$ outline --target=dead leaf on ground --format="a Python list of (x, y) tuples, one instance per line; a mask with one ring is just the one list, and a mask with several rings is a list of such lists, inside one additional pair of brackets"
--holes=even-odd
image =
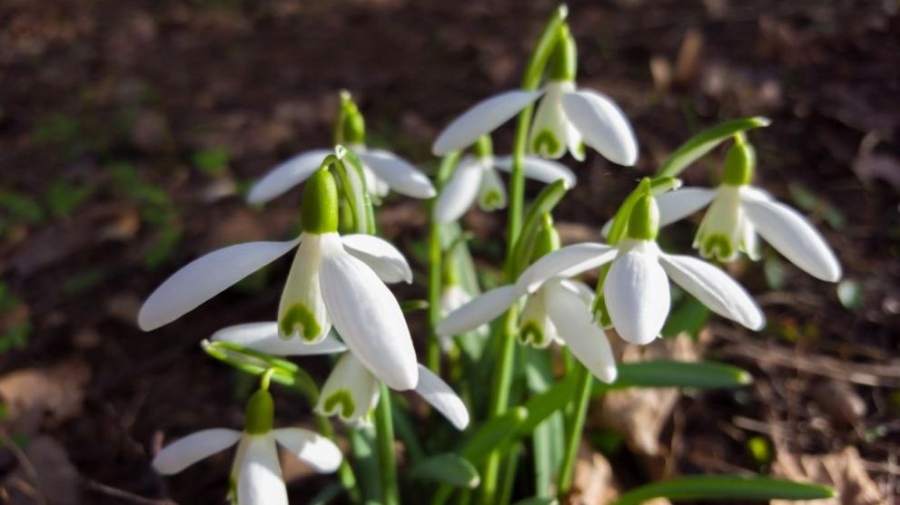
[(85, 386), (90, 378), (91, 373), (87, 364), (80, 361), (68, 361), (48, 368), (19, 370), (0, 377), (0, 395), (7, 405), (8, 418), (5, 423), (9, 428), (9, 432), (28, 435), (38, 432), (43, 424), (46, 415), (56, 422), (60, 422), (78, 415), (81, 411)]
[(619, 486), (615, 479), (610, 463), (603, 455), (592, 450), (588, 444), (583, 441), (580, 445), (575, 463), (572, 490), (564, 503), (568, 505), (595, 505), (611, 503), (619, 494)]
[[(602, 406), (596, 419), (596, 424), (616, 430), (624, 436), (629, 447), (642, 457), (648, 471), (655, 480), (666, 477), (666, 459), (669, 455), (665, 447), (659, 443), (661, 433), (671, 415), (672, 411), (680, 396), (679, 390), (675, 388), (634, 388), (606, 393), (602, 401)], [(623, 345), (621, 362), (632, 362), (659, 359), (670, 359), (682, 361), (698, 361), (700, 354), (697, 343), (687, 336), (680, 336), (674, 339), (658, 340), (647, 346)], [(622, 342), (619, 338), (613, 342)]]
[(80, 503), (78, 488), (79, 475), (62, 445), (50, 436), (42, 435), (28, 442), (24, 450), (15, 451), (19, 466), (2, 480), (2, 486), (7, 492), (9, 496), (7, 503), (18, 505), (76, 505)]
[(866, 186), (870, 186), (877, 180), (881, 180), (889, 184), (894, 189), (900, 191), (900, 160), (893, 156), (874, 152), (875, 147), (879, 141), (877, 136), (870, 134), (862, 140), (857, 157), (853, 160), (852, 169), (861, 182)]
[(864, 463), (856, 448), (851, 446), (838, 453), (822, 455), (797, 455), (780, 450), (773, 467), (774, 475), (794, 480), (812, 482), (834, 487), (840, 495), (835, 498), (822, 500), (800, 501), (772, 500), (770, 505), (887, 505), (888, 501), (877, 485), (869, 476)]

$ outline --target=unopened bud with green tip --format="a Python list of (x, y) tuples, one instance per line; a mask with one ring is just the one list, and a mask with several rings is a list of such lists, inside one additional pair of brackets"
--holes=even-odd
[(335, 131), (335, 144), (345, 144), (353, 146), (365, 146), (365, 119), (348, 91), (341, 91), (340, 96), (341, 101), (338, 121)]
[(301, 207), (301, 223), (304, 232), (308, 233), (321, 234), (337, 232), (339, 223), (339, 203), (337, 187), (332, 175), (324, 165), (316, 173), (312, 175), (305, 185)]
[(258, 435), (265, 434), (272, 431), (274, 415), (274, 403), (271, 395), (266, 389), (260, 389), (251, 396), (247, 404), (245, 418), (245, 432), (252, 435)]
[(574, 39), (571, 35), (568, 25), (564, 23), (560, 26), (556, 43), (548, 61), (546, 73), (548, 81), (574, 81), (577, 73), (577, 50)]
[(742, 135), (738, 135), (726, 156), (722, 182), (731, 186), (743, 186), (751, 183), (754, 176), (756, 158), (754, 148), (749, 143), (745, 142)]

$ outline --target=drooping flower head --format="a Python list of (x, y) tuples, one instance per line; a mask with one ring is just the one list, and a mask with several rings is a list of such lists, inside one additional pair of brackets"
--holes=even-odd
[[(425, 199), (433, 197), (436, 193), (431, 181), (420, 171), (410, 163), (389, 151), (381, 149), (369, 149), (366, 144), (366, 133), (364, 117), (348, 92), (341, 93), (340, 113), (335, 130), (335, 145), (344, 145), (353, 150), (361, 160), (366, 186), (374, 202), (379, 203), (392, 189), (399, 193), (416, 198)], [(318, 168), (323, 158), (333, 151), (324, 149), (319, 149), (298, 154), (271, 170), (251, 188), (248, 197), (249, 203), (263, 203), (273, 199), (309, 178)]]
[(244, 431), (221, 428), (204, 430), (185, 437), (167, 446), (158, 453), (152, 463), (155, 470), (164, 475), (177, 473), (200, 460), (234, 445), (238, 445), (232, 468), (230, 502), (241, 505), (288, 505), (286, 488), (282, 476), (276, 445), (280, 445), (294, 456), (310, 465), (315, 470), (323, 473), (335, 471), (341, 463), (342, 455), (339, 448), (329, 440), (311, 431), (300, 428), (285, 428), (273, 429), (273, 404), (271, 394), (263, 388), (252, 395), (247, 405)]
[(139, 315), (139, 324), (143, 330), (151, 330), (173, 321), (251, 273), (290, 251), (300, 244), (279, 304), (278, 325), (282, 338), (298, 338), (310, 344), (322, 340), (333, 326), (339, 333), (345, 344), (372, 373), (396, 390), (414, 389), (418, 381), (417, 361), (409, 330), (398, 302), (385, 283), (412, 279), (411, 271), (403, 255), (387, 242), (372, 235), (360, 234), (341, 236), (338, 232), (338, 197), (334, 178), (325, 167), (315, 173), (304, 189), (301, 220), (303, 232), (299, 238), (286, 242), (257, 242), (226, 247), (195, 260), (168, 279), (146, 301)]
[(577, 88), (575, 84), (576, 64), (576, 46), (567, 26), (563, 24), (558, 32), (555, 45), (547, 64), (544, 87), (537, 91), (519, 90), (506, 92), (478, 103), (453, 121), (438, 137), (432, 147), (433, 153), (439, 156), (468, 147), (480, 137), (491, 132), (537, 100), (541, 98), (529, 134), (529, 151), (545, 158), (560, 158), (568, 151), (578, 160), (584, 160), (583, 143), (593, 148), (608, 159), (620, 165), (632, 166), (637, 160), (637, 144), (630, 123), (616, 104), (608, 97), (595, 91)]
[(752, 186), (756, 161), (755, 150), (738, 134), (726, 157), (722, 182), (717, 189), (687, 188), (660, 196), (659, 201), (664, 225), (688, 216), (706, 205), (710, 206), (700, 225), (693, 244), (703, 257), (729, 261), (736, 259), (739, 251), (756, 260), (760, 258), (757, 233), (790, 261), (811, 275), (825, 281), (836, 282), (841, 278), (841, 267), (835, 255), (824, 239), (806, 219), (789, 207), (774, 200), (769, 194)]

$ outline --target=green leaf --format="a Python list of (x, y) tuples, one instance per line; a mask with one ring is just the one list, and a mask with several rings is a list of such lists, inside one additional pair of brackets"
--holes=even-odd
[(528, 265), (531, 259), (535, 238), (540, 227), (542, 215), (552, 212), (553, 208), (559, 203), (567, 191), (562, 180), (557, 181), (545, 187), (536, 198), (527, 213), (522, 226), (522, 230), (512, 252), (513, 261), (508, 262), (513, 267), (513, 271), (507, 273), (509, 279), (515, 279)]
[(765, 117), (752, 117), (725, 122), (705, 130), (691, 138), (669, 156), (656, 173), (656, 176), (670, 176), (675, 177), (689, 165), (709, 152), (721, 143), (734, 135), (750, 129), (768, 126), (771, 122)]
[(531, 397), (523, 406), (527, 413), (526, 417), (517, 428), (517, 434), (521, 436), (527, 436), (540, 424), (552, 414), (565, 408), (569, 403), (574, 393), (575, 385), (574, 374), (569, 374), (563, 379), (541, 393)]
[(705, 327), (710, 315), (709, 309), (695, 298), (689, 295), (686, 295), (676, 309), (671, 312), (661, 332), (664, 337), (674, 337), (682, 333), (688, 333), (692, 338), (697, 338), (701, 330)]
[(51, 213), (58, 218), (66, 217), (79, 207), (92, 192), (93, 189), (87, 184), (76, 185), (69, 182), (64, 179), (59, 179), (52, 184), (45, 193), (44, 200)]
[(334, 483), (324, 488), (311, 498), (307, 505), (326, 505), (331, 503), (344, 493), (344, 487), (342, 483)]
[(612, 384), (595, 383), (593, 390), (594, 394), (611, 390), (633, 387), (673, 387), (707, 389), (716, 388), (736, 388), (752, 383), (752, 377), (748, 372), (732, 366), (713, 362), (687, 362), (663, 360), (619, 364), (617, 380)]
[(662, 497), (672, 500), (768, 500), (776, 499), (795, 500), (808, 500), (832, 498), (837, 495), (833, 489), (820, 485), (800, 483), (792, 481), (759, 476), (749, 477), (720, 475), (722, 476), (686, 476), (646, 485), (621, 495), (614, 505), (636, 505), (649, 500)]
[(42, 223), (44, 218), (44, 214), (39, 204), (33, 199), (25, 195), (10, 191), (0, 189), (0, 207), (7, 211), (13, 218), (34, 225), (38, 225)]
[(432, 457), (416, 464), (408, 474), (410, 478), (427, 480), (472, 489), (476, 488), (480, 483), (480, 477), (476, 468), (466, 459), (456, 454), (448, 453)]
[(497, 417), (492, 418), (483, 424), (467, 438), (460, 453), (464, 458), (476, 465), (482, 464), (487, 455), (496, 448), (509, 441), (518, 431), (519, 426), (528, 418), (528, 410), (523, 407), (516, 407)]
[(215, 148), (196, 152), (193, 156), (193, 164), (200, 170), (211, 176), (217, 176), (222, 175), (229, 164), (230, 160), (230, 155), (227, 149), (223, 148)]
[(560, 502), (555, 498), (547, 497), (533, 497), (518, 501), (513, 505), (556, 505)]

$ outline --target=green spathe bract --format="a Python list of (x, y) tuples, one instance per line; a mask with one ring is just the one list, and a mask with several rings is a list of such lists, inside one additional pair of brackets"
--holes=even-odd
[(338, 204), (338, 193), (336, 184), (333, 177), (327, 169), (323, 168), (314, 173), (308, 181), (304, 189), (301, 207), (301, 220), (303, 231), (307, 233), (321, 234), (337, 232), (339, 223)]
[(271, 394), (266, 390), (260, 389), (251, 396), (247, 405), (245, 417), (245, 432), (252, 435), (259, 435), (268, 433), (272, 430), (274, 413), (274, 406)]
[(547, 64), (546, 76), (549, 81), (574, 81), (577, 73), (577, 50), (575, 42), (571, 35), (567, 24), (563, 23), (559, 28), (557, 41), (554, 47)]

